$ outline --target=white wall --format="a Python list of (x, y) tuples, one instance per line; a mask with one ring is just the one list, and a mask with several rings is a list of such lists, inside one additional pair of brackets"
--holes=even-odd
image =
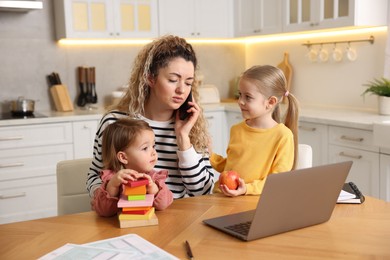
[[(284, 52), (288, 51), (293, 70), (292, 91), (298, 98), (302, 105), (313, 105), (329, 107), (342, 107), (369, 110), (377, 110), (377, 100), (376, 96), (367, 96), (364, 100), (361, 95), (365, 88), (361, 86), (376, 77), (382, 77), (384, 68), (384, 62), (386, 38), (386, 32), (381, 31), (374, 33), (367, 33), (355, 35), (331, 37), (313, 38), (309, 37), (298, 40), (288, 40), (264, 43), (248, 44), (246, 54), (246, 68), (256, 64), (267, 64), (276, 65), (282, 61)], [(305, 41), (316, 42), (342, 41), (347, 40), (368, 39), (371, 34), (376, 38), (374, 44), (370, 44), (369, 42), (351, 43), (351, 46), (357, 50), (358, 56), (357, 60), (353, 62), (349, 61), (344, 57), (343, 61), (338, 64), (330, 59), (327, 63), (311, 63), (305, 55), (308, 51), (307, 47), (302, 45)], [(333, 45), (323, 45), (331, 52)], [(345, 48), (348, 44), (339, 44), (338, 47)], [(320, 46), (312, 47), (318, 49)]]

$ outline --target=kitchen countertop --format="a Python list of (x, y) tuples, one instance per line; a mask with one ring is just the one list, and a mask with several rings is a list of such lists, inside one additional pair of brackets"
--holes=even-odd
[(367, 130), (373, 130), (373, 124), (390, 120), (390, 116), (386, 116), (380, 115), (375, 111), (364, 111), (347, 109), (331, 108), (315, 108), (305, 108), (301, 109), (300, 121), (304, 121), (308, 122), (328, 124), (331, 125), (347, 127), (356, 128)]
[[(355, 110), (351, 109), (314, 107), (305, 106), (301, 108), (300, 113), (299, 120), (302, 121), (323, 124), (338, 126), (355, 128), (367, 130), (373, 130), (373, 124), (376, 123), (388, 121), (390, 120), (390, 116), (386, 116), (380, 115), (375, 111), (371, 111)], [(240, 112), (240, 110), (237, 103), (221, 103), (225, 111)], [(203, 108), (207, 111), (207, 108), (213, 109), (213, 106)]]
[[(324, 124), (347, 127), (369, 130), (373, 130), (373, 124), (390, 120), (390, 116), (385, 116), (379, 115), (374, 111), (364, 111), (347, 109), (333, 108), (309, 107), (302, 107), (300, 113), (300, 121)], [(104, 107), (90, 109), (76, 109), (71, 112), (39, 111), (36, 112), (47, 116), (42, 118), (16, 119), (4, 120), (0, 120), (0, 126), (15, 126), (20, 125), (33, 124), (80, 121), (91, 120), (99, 120), (105, 112)], [(204, 111), (208, 112), (217, 111), (241, 112), (236, 102), (226, 102), (228, 103), (204, 104), (202, 106)]]
[(74, 111), (68, 112), (46, 111), (34, 111), (38, 114), (46, 116), (47, 117), (42, 117), (22, 119), (14, 119), (0, 120), (0, 127), (5, 126), (13, 126), (31, 124), (53, 123), (62, 122), (69, 122), (91, 120), (98, 120), (102, 117), (105, 112), (104, 108), (100, 108), (88, 109), (75, 109)]

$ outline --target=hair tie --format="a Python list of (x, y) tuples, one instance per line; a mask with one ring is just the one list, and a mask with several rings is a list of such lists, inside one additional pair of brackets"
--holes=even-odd
[(286, 98), (289, 94), (289, 91), (286, 91), (284, 95)]

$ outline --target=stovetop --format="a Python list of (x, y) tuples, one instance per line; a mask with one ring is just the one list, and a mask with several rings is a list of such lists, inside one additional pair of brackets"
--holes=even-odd
[(18, 114), (16, 115), (10, 112), (5, 112), (7, 113), (0, 113), (0, 120), (20, 119), (38, 118), (46, 118), (47, 116), (35, 112), (30, 114)]

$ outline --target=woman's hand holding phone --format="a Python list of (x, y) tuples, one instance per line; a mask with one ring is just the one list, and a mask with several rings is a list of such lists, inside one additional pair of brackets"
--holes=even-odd
[(193, 101), (192, 96), (192, 92), (190, 92), (187, 98), (184, 103), (180, 106), (178, 110), (179, 114), (179, 119), (182, 120), (186, 120), (187, 118), (190, 114), (188, 111), (192, 106), (188, 103)]
[[(190, 92), (189, 96), (182, 106), (178, 109), (178, 113), (176, 113), (175, 132), (176, 132), (177, 142), (179, 150), (184, 151), (190, 148), (192, 144), (190, 143), (189, 134), (191, 130), (199, 116), (201, 110), (199, 106), (192, 98), (192, 93)], [(180, 110), (183, 114), (186, 112), (186, 119), (180, 119)], [(186, 101), (190, 99), (193, 101)]]

